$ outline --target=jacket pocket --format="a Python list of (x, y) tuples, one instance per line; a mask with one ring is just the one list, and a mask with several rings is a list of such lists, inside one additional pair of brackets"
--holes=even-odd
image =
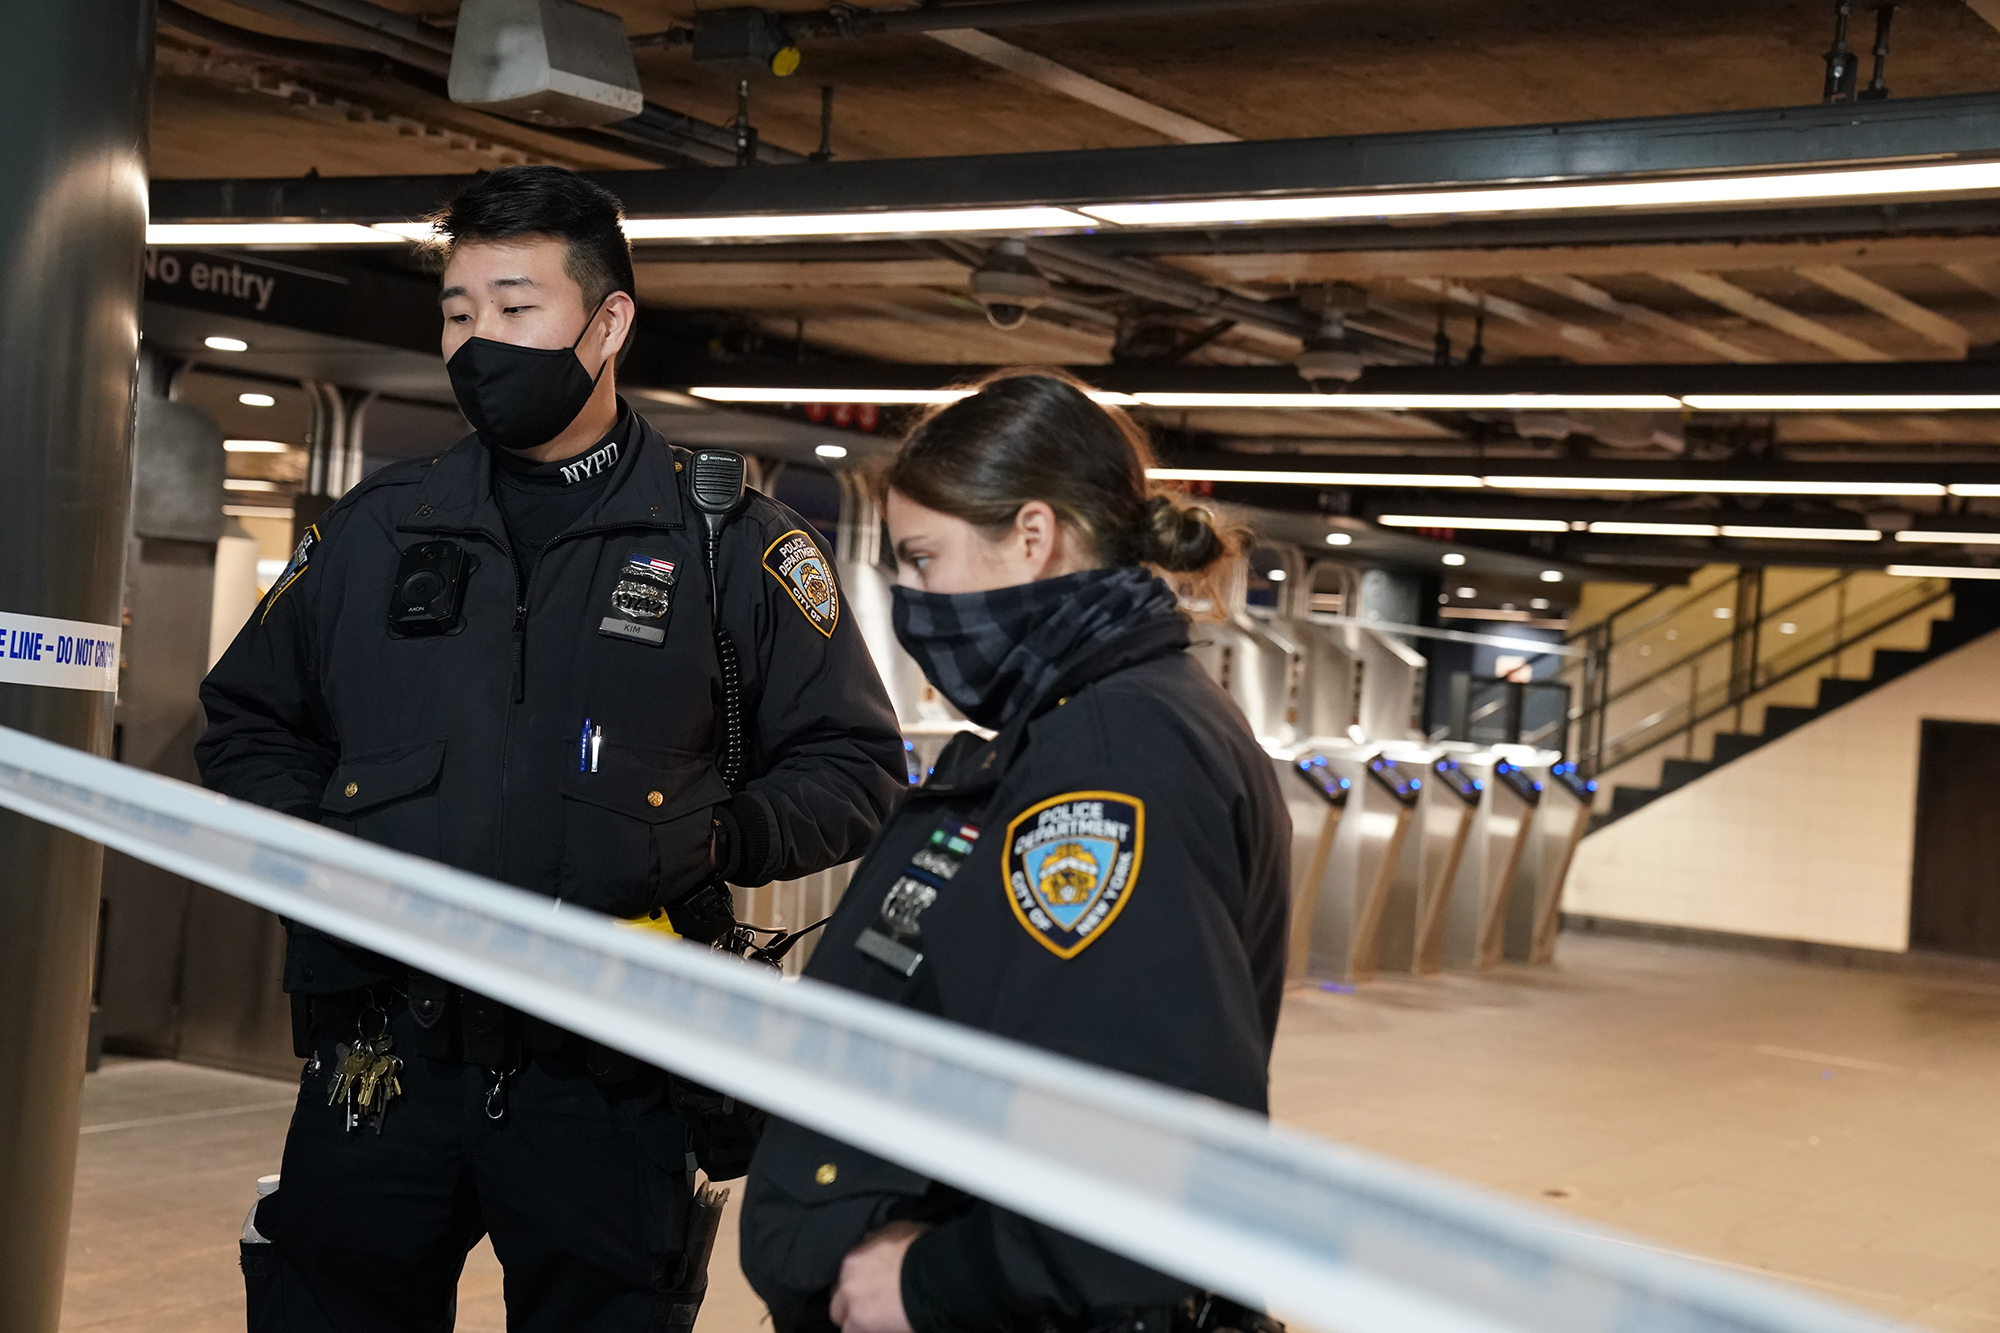
[(441, 854), (441, 835), (438, 792), (447, 743), (440, 740), (383, 748), (344, 757), (327, 784), (320, 803), (324, 825), (403, 851), (435, 859)]
[(563, 808), (562, 897), (613, 916), (634, 917), (676, 898), (697, 885), (710, 868), (711, 809), (730, 797), (709, 755), (647, 746), (607, 746), (600, 754), (597, 772), (566, 772), (560, 780)]

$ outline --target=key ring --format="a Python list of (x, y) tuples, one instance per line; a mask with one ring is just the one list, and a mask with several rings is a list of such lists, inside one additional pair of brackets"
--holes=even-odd
[[(357, 1017), (357, 1037), (366, 1042), (373, 1043), (381, 1040), (388, 1035), (391, 1021), (386, 1010), (377, 1005), (370, 990), (365, 1006)], [(372, 1013), (380, 1016), (381, 1026), (377, 1033), (371, 1037), (366, 1032), (366, 1017)]]

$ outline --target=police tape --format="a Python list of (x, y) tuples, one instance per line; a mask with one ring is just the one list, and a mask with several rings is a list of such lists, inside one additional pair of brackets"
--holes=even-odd
[(1860, 1333), (1892, 1327), (1889, 1321), (1579, 1225), (1574, 1220), (1284, 1128), (1243, 1111), (809, 981), (787, 982), (756, 966), (615, 925), (611, 919), (0, 727), (0, 804), (506, 1002), (645, 1061), (676, 1070), (790, 1119), (1140, 1262), (1315, 1327), (1347, 1333), (1757, 1333)]

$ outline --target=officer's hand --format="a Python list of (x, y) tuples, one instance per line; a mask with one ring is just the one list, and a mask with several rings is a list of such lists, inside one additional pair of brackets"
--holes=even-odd
[(830, 1316), (843, 1333), (913, 1333), (901, 1297), (901, 1270), (907, 1250), (925, 1228), (913, 1222), (898, 1221), (877, 1230), (848, 1253), (842, 1263), (839, 1280), (830, 1305)]

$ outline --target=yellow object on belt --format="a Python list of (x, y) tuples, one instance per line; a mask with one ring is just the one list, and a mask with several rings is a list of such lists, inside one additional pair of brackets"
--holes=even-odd
[(681, 938), (679, 932), (675, 930), (667, 914), (662, 910), (655, 916), (647, 916), (619, 920), (617, 924), (636, 929), (659, 933), (674, 938)]

